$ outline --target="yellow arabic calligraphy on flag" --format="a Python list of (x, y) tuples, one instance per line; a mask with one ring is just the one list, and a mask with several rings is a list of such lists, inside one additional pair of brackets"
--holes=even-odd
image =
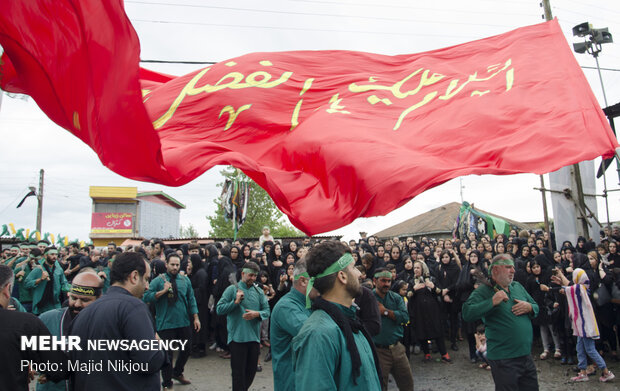
[[(359, 104), (359, 100), (355, 101), (355, 94), (375, 93), (366, 97), (366, 101), (371, 105), (381, 103), (388, 107), (396, 103), (393, 99), (406, 100), (395, 107), (405, 106), (394, 120), (392, 129), (396, 131), (401, 127), (408, 114), (428, 104), (434, 100), (448, 101), (476, 83), (481, 84), (480, 89), (469, 88), (469, 97), (479, 97), (491, 92), (492, 86), (483, 83), (491, 81), (503, 72), (506, 76), (499, 92), (511, 91), (514, 83), (514, 69), (511, 58), (501, 63), (482, 67), (483, 71), (453, 76), (448, 79), (447, 75), (434, 72), (430, 69), (419, 68), (392, 84), (384, 85), (379, 81), (385, 77), (369, 76), (363, 81), (354, 81), (347, 85), (344, 94), (349, 93), (346, 100), (340, 97), (340, 92), (323, 97), (326, 113), (350, 114)], [(289, 81), (295, 72), (285, 71), (275, 80), (271, 80), (274, 76), (263, 70), (254, 71), (246, 76), (241, 72), (236, 71), (225, 74), (212, 85), (205, 81), (212, 67), (200, 71), (187, 82), (164, 113), (153, 122), (154, 129), (159, 129), (172, 119), (176, 111), (188, 98), (204, 94), (212, 94), (226, 89), (237, 90), (252, 88), (273, 89)], [(236, 109), (234, 105), (223, 106), (215, 122), (225, 114), (229, 114), (223, 130), (229, 130), (241, 113), (252, 108), (253, 103), (247, 103)], [(318, 95), (327, 90), (321, 86), (320, 78), (316, 76), (306, 78), (298, 95), (300, 97), (310, 90), (314, 83)], [(299, 117), (304, 99), (299, 97), (290, 116), (291, 132), (299, 123)], [(143, 89), (143, 100), (146, 104), (154, 91)], [(274, 66), (272, 61), (263, 60), (258, 63), (263, 66)], [(430, 87), (441, 82), (445, 85), (440, 88), (428, 91)], [(318, 110), (322, 108), (320, 97), (316, 107), (311, 107), (307, 110)], [(233, 67), (239, 64), (235, 62), (226, 62), (225, 67)], [(418, 100), (414, 104), (408, 104), (412, 99)], [(197, 104), (193, 101), (185, 104)], [(423, 95), (421, 99), (415, 99)], [(382, 94), (387, 96), (377, 96)]]

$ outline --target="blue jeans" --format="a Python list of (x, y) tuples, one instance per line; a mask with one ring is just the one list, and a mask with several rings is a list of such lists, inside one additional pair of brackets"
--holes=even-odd
[(481, 361), (486, 362), (484, 363), (489, 364), (487, 357), (487, 352), (481, 352), (477, 350), (476, 351), (475, 353), (476, 355), (480, 362)]
[(591, 358), (601, 370), (606, 369), (606, 363), (597, 351), (595, 347), (595, 342), (593, 339), (585, 337), (577, 337), (577, 346), (576, 346), (578, 361), (578, 368), (584, 370), (587, 368), (587, 355)]

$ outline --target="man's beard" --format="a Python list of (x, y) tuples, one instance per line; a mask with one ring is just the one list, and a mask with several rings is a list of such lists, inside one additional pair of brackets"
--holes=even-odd
[(345, 288), (348, 294), (352, 297), (357, 297), (361, 292), (361, 286), (357, 280), (351, 276), (347, 276), (349, 277), (346, 285)]
[(71, 319), (75, 318), (79, 313), (82, 308), (78, 308), (71, 306), (69, 306), (69, 314)]

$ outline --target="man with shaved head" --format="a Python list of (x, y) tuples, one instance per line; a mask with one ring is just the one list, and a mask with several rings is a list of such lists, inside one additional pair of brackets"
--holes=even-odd
[[(103, 282), (96, 273), (94, 269), (87, 268), (81, 270), (79, 274), (74, 277), (68, 296), (68, 307), (50, 310), (40, 315), (40, 319), (47, 327), (53, 336), (64, 337), (68, 335), (71, 324), (80, 311), (88, 306), (101, 296)], [(67, 390), (66, 380), (56, 383), (46, 382), (46, 378), (42, 375), (36, 388), (38, 391), (45, 390)]]

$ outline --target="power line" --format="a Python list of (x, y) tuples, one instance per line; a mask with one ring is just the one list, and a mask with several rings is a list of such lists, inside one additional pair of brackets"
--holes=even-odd
[[(620, 72), (620, 69), (612, 68), (600, 68), (600, 70), (612, 71), (619, 72)], [(581, 66), (581, 68), (586, 69), (592, 69), (596, 70), (597, 69), (596, 67), (588, 66)]]
[(620, 13), (618, 10), (614, 10), (596, 5), (586, 4), (585, 3), (573, 0), (567, 0), (567, 1), (589, 8), (595, 8), (601, 10), (605, 12)]
[(595, 19), (598, 21), (605, 21), (609, 23), (615, 24), (617, 22), (606, 18), (599, 15), (586, 14), (582, 12), (575, 11), (561, 7), (552, 6), (554, 7), (552, 8), (559, 10), (577, 15), (581, 16), (585, 19)]
[(0, 211), (0, 215), (1, 215), (6, 211), (7, 211), (9, 207), (13, 206), (13, 205), (19, 198), (23, 198), (29, 191), (30, 190), (25, 190), (17, 194), (17, 196), (11, 202), (7, 204), (5, 208)]
[(186, 64), (203, 65), (207, 64), (208, 65), (212, 65), (218, 63), (216, 62), (195, 61), (179, 61), (159, 60), (140, 60), (140, 62), (145, 63), (161, 63), (166, 64), (170, 63), (177, 64)]
[[(193, 25), (222, 27), (266, 29), (277, 30), (307, 31), (314, 32), (347, 33), (382, 35), (415, 36), (440, 37), (444, 38), (448, 37), (457, 38), (479, 39), (479, 36), (464, 35), (462, 34), (457, 35), (439, 34), (417, 33), (395, 32), (390, 32), (371, 30), (373, 31), (355, 30), (323, 29), (318, 29), (298, 27), (274, 26), (241, 25), (197, 22), (166, 21), (162, 20), (132, 19), (132, 21), (150, 23), (170, 24)], [(447, 22), (430, 22), (426, 21), (425, 23), (440, 23), (444, 24)], [(479, 26), (481, 25), (470, 24), (473, 26)], [(497, 25), (497, 27), (504, 27), (506, 26)]]
[[(405, 21), (428, 22), (425, 20), (419, 20), (375, 17), (369, 16), (361, 16), (340, 14), (318, 13), (273, 10), (250, 8), (228, 7), (222, 6), (204, 5), (179, 3), (154, 2), (129, 0), (124, 3), (142, 4), (145, 5), (152, 5), (171, 6), (197, 8), (226, 10), (265, 13), (270, 13), (291, 15), (306, 16), (357, 18), (376, 20), (400, 20)], [(475, 11), (449, 9), (451, 13), (489, 14), (513, 15), (532, 16), (528, 13), (501, 13), (490, 11)], [(409, 6), (382, 5), (381, 8), (401, 8), (418, 10), (447, 11), (444, 9)], [(366, 6), (377, 6), (377, 4), (365, 4), (345, 3), (348, 5), (355, 6), (359, 5)], [(452, 24), (470, 24), (468, 23), (449, 22)], [(337, 3), (327, 2), (331, 4), (339, 4)], [(503, 0), (502, 4), (507, 3)], [(436, 22), (439, 23), (447, 23), (445, 22)]]
[[(206, 65), (211, 65), (216, 64), (219, 62), (207, 61), (186, 61), (164, 60), (140, 60), (140, 62), (145, 63), (153, 63), (176, 64), (185, 64)], [(599, 68), (602, 70), (609, 71), (613, 71), (620, 72), (620, 69), (614, 68)], [(586, 69), (597, 69), (596, 67), (586, 66), (581, 66), (581, 68)]]
[[(357, 1), (353, 2), (332, 1), (318, 0), (292, 0), (290, 1), (301, 3), (329, 4), (332, 5), (361, 6), (370, 6), (377, 7), (377, 2), (363, 3)], [(448, 11), (445, 9), (434, 8), (428, 7), (422, 7), (388, 4), (381, 4), (381, 8), (397, 8), (406, 9), (425, 10)], [(454, 12), (473, 13), (477, 14), (482, 13), (490, 13), (499, 14), (494, 12), (458, 10), (449, 9), (450, 12)], [(507, 0), (503, 0), (500, 4), (516, 4), (523, 5), (523, 2)], [(478, 0), (481, 1), (492, 2), (497, 4), (497, 0)], [(530, 16), (530, 14), (524, 14), (510, 13), (510, 15), (519, 15)]]

